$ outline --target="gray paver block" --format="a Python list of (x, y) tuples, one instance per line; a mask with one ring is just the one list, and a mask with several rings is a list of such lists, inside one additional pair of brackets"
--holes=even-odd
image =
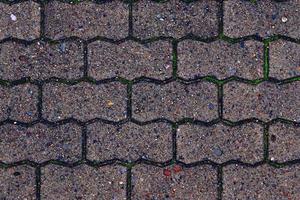
[(221, 124), (217, 124), (208, 127), (204, 126), (190, 124), (184, 125), (180, 125), (177, 131), (177, 151), (178, 159), (186, 163), (191, 163), (208, 159), (218, 163), (222, 163), (231, 160), (238, 160), (249, 163), (254, 163), (263, 160), (263, 127), (258, 124), (253, 123), (249, 123), (238, 126), (232, 127)]
[(239, 83), (235, 81), (234, 82), (230, 82), (224, 85), (224, 118), (235, 121), (241, 120), (249, 118), (257, 118), (262, 120), (267, 121), (277, 118), (283, 118), (295, 121), (299, 121), (300, 109), (300, 96), (298, 95), (300, 92), (300, 85), (298, 81), (282, 85), (277, 84), (268, 82), (264, 82), (257, 85), (252, 85), (244, 83)]
[(271, 125), (269, 129), (269, 159), (279, 162), (284, 162), (292, 160), (300, 159), (300, 127), (278, 122), (278, 123)]
[(193, 118), (205, 121), (210, 121), (218, 117), (217, 92), (217, 88), (214, 84), (206, 82), (200, 82), (187, 85), (176, 82), (172, 82), (164, 85), (156, 85), (152, 83), (141, 83), (133, 85), (132, 103), (133, 117), (142, 121), (146, 121), (158, 118), (166, 118), (170, 120), (175, 121), (185, 118)]
[(82, 43), (78, 42), (69, 42), (67, 41), (56, 44), (52, 44), (43, 42), (36, 42), (30, 45), (19, 44), (14, 42), (8, 42), (0, 45), (0, 66), (2, 66), (0, 70), (0, 78), (7, 80), (15, 80), (20, 79), (25, 77), (29, 77), (36, 80), (36, 79), (41, 80), (53, 77), (69, 79), (74, 79), (79, 78), (83, 76), (83, 50)]
[(129, 10), (128, 5), (123, 2), (119, 0), (115, 0), (117, 1), (113, 1), (97, 4), (91, 1), (87, 2), (81, 2), (77, 4), (72, 4), (55, 1), (46, 4), (45, 9), (45, 32), (47, 36), (53, 39), (58, 39), (66, 37), (75, 36), (86, 39), (91, 38), (98, 36), (110, 38), (117, 39), (125, 38), (128, 34), (128, 26), (129, 28), (128, 20)]
[(199, 1), (188, 3), (177, 0), (172, 0), (160, 3), (149, 0), (142, 0), (134, 3), (133, 8), (133, 34), (137, 37), (143, 39), (154, 37), (162, 36), (179, 38), (191, 33), (197, 36), (204, 37), (204, 38), (216, 36), (218, 33), (218, 15), (219, 3), (216, 1)]
[(46, 125), (41, 124), (37, 124), (33, 126), (28, 128), (16, 125), (7, 124), (0, 127), (0, 133), (2, 137), (0, 141), (0, 156), (2, 161), (9, 163), (15, 162), (23, 160), (28, 160), (38, 162), (44, 162), (51, 159), (55, 160), (60, 160), (68, 162), (74, 162), (81, 159), (81, 129), (78, 125), (72, 124), (67, 124), (55, 127), (49, 127)]
[(24, 165), (23, 166), (19, 166), (6, 169), (2, 168), (0, 168), (0, 199), (3, 200), (22, 200), (26, 199), (31, 200), (35, 199), (36, 195), (35, 184), (35, 172), (34, 168)]
[(279, 79), (285, 79), (290, 78), (296, 76), (300, 76), (300, 45), (296, 43), (291, 42), (282, 40), (277, 40), (279, 41), (271, 42), (270, 45), (269, 49), (270, 61), (269, 76), (272, 77)]
[(127, 97), (126, 90), (126, 85), (116, 82), (97, 85), (84, 82), (72, 86), (59, 83), (49, 83), (44, 86), (43, 101), (44, 104), (43, 109), (43, 116), (50, 121), (57, 121), (71, 117), (83, 121), (90, 120), (96, 118), (103, 118), (109, 120), (118, 121), (126, 118)]
[(37, 86), (30, 84), (20, 84), (22, 85), (18, 85), (11, 87), (0, 86), (0, 97), (1, 95), (0, 104), (0, 120), (4, 120), (8, 118), (10, 119), (19, 121), (24, 122), (30, 122), (36, 119), (38, 114), (37, 111), (38, 94), (38, 90)]
[(253, 199), (260, 199), (265, 200), (270, 199), (274, 200), (291, 199), (297, 199), (300, 195), (300, 186), (299, 165), (294, 165), (289, 167), (279, 168), (275, 168), (267, 165), (259, 166), (255, 168), (239, 166), (231, 165), (224, 168), (223, 173), (223, 199), (225, 200), (238, 199), (236, 200)]
[(92, 160), (98, 160), (102, 161), (109, 160), (116, 158), (131, 161), (135, 161), (141, 158), (159, 162), (164, 162), (172, 159), (172, 130), (171, 126), (165, 123), (158, 123), (141, 126), (130, 122), (122, 125), (116, 125), (104, 124), (99, 122), (88, 125), (87, 133), (88, 137), (87, 147), (88, 149), (88, 158)]
[(147, 165), (137, 165), (132, 170), (132, 199), (143, 199), (147, 200), (158, 199), (201, 199), (205, 200), (212, 199), (217, 199), (217, 174), (216, 170), (210, 166), (201, 166), (190, 168), (183, 168), (178, 165), (171, 166), (163, 168)]
[(96, 41), (88, 45), (89, 51), (89, 75), (98, 80), (116, 77), (122, 77), (128, 79), (134, 79), (143, 76), (162, 80), (172, 76), (172, 44), (167, 41), (157, 41), (145, 44), (141, 44), (133, 41), (127, 41), (120, 44), (114, 44), (102, 41)]
[(63, 200), (72, 199), (88, 199), (92, 200), (105, 199), (119, 199), (121, 200), (126, 199), (126, 168), (119, 166), (106, 166), (95, 168), (85, 165), (81, 165), (71, 168), (60, 166), (52, 165), (48, 165), (42, 169), (41, 188), (41, 198), (44, 199), (54, 200), (59, 199)]
[(219, 79), (224, 79), (232, 76), (236, 76), (248, 79), (254, 79), (263, 78), (263, 43), (256, 41), (245, 41), (233, 44), (223, 41), (217, 41), (209, 43), (199, 42), (201, 41), (185, 40), (178, 44), (178, 75), (186, 79), (191, 79), (206, 76), (214, 76)]
[(300, 8), (299, 10), (300, 2), (297, 0), (290, 0), (278, 2), (270, 0), (258, 0), (254, 3), (249, 1), (239, 0), (229, 0), (224, 2), (224, 35), (231, 37), (241, 37), (249, 35), (258, 35), (262, 37), (267, 37), (278, 34), (288, 36), (294, 38), (300, 38), (300, 29), (298, 28), (300, 25), (299, 16), (300, 18)]
[(40, 8), (39, 4), (35, 2), (30, 0), (30, 1), (21, 2), (16, 4), (9, 5), (9, 4), (0, 3), (0, 40), (11, 37), (14, 37), (19, 39), (32, 40), (38, 38), (40, 35)]

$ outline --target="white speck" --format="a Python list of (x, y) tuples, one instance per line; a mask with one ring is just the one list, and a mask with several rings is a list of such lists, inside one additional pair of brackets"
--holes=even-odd
[(17, 124), (17, 122), (12, 123), (15, 124)]
[(282, 17), (281, 19), (283, 23), (287, 22), (289, 20), (285, 17)]
[(270, 160), (273, 161), (276, 159), (273, 157), (271, 157)]
[(13, 14), (11, 14), (10, 17), (12, 21), (16, 21), (17, 19), (17, 17)]
[(118, 183), (121, 184), (121, 185), (125, 183), (121, 181)]
[(61, 119), (61, 117), (59, 116), (56, 118)]

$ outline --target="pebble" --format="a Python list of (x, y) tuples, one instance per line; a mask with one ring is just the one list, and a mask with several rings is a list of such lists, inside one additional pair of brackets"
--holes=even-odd
[(10, 17), (12, 21), (16, 21), (17, 19), (17, 17), (13, 14), (11, 14)]
[(281, 19), (283, 23), (287, 22), (289, 20), (285, 17), (282, 17)]
[(214, 155), (219, 156), (221, 156), (223, 153), (219, 147), (217, 147), (213, 149), (213, 151)]

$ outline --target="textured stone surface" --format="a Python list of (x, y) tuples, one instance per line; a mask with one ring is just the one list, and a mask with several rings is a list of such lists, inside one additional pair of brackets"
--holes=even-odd
[(83, 165), (77, 166), (73, 168), (69, 168), (61, 166), (49, 165), (42, 169), (41, 192), (41, 199), (47, 199), (52, 200), (59, 199), (63, 200), (68, 199), (88, 199), (92, 200), (101, 199), (115, 199), (126, 200), (126, 168), (119, 166), (107, 166), (101, 167), (97, 169), (89, 166)]
[(183, 168), (179, 165), (171, 166), (164, 168), (146, 165), (138, 165), (132, 169), (132, 199), (143, 199), (147, 200), (156, 199), (201, 199), (205, 200), (217, 198), (217, 171), (210, 166), (205, 166), (189, 168)]
[(199, 1), (188, 3), (177, 0), (172, 0), (160, 3), (149, 0), (142, 0), (134, 3), (133, 8), (133, 33), (136, 37), (145, 39), (146, 38), (161, 36), (168, 36), (178, 38), (182, 37), (188, 34), (193, 34), (202, 37), (210, 37), (218, 35), (218, 5), (217, 1)]
[(208, 159), (216, 162), (221, 163), (231, 160), (238, 160), (249, 163), (254, 163), (263, 160), (263, 127), (255, 123), (251, 123), (233, 127), (218, 124), (208, 127), (197, 125), (188, 124), (179, 126), (177, 130), (177, 153), (179, 160), (180, 160), (186, 163), (190, 163)]
[(285, 162), (291, 160), (300, 159), (300, 127), (289, 124), (279, 122), (277, 123), (272, 125), (269, 129), (269, 158), (272, 160), (281, 162)]
[(150, 43), (145, 44), (141, 44), (137, 42), (131, 41), (127, 41), (120, 44), (114, 44), (107, 42), (101, 41), (97, 41), (92, 43), (88, 45), (89, 51), (89, 75), (97, 79), (103, 79), (117, 77), (117, 76), (122, 77), (129, 79), (137, 78), (143, 76), (159, 79), (165, 79), (172, 76), (172, 44), (167, 41), (157, 41)]
[(141, 126), (133, 123), (128, 123), (120, 125), (115, 125), (105, 124), (98, 122), (100, 123), (94, 123), (88, 126), (88, 141), (87, 145), (88, 151), (88, 158), (92, 160), (101, 160), (99, 161), (110, 160), (116, 158), (125, 160), (134, 161), (141, 158), (159, 162), (163, 162), (172, 159), (172, 130), (171, 126), (165, 123), (158, 123)]
[(287, 41), (281, 40), (277, 40), (279, 41), (271, 42), (270, 45), (269, 49), (270, 61), (269, 76), (272, 77), (279, 79), (284, 79), (296, 76), (300, 76), (300, 45), (296, 43), (294, 43)]
[(278, 2), (271, 0), (258, 0), (254, 3), (249, 1), (239, 0), (229, 0), (224, 2), (224, 34), (231, 37), (241, 37), (249, 35), (254, 35), (258, 34), (259, 36), (266, 37), (274, 35), (279, 34), (287, 36), (294, 38), (300, 38), (300, 29), (298, 28), (300, 25), (299, 16), (300, 18), (300, 8), (299, 10), (300, 2), (297, 0), (288, 0), (284, 2)]
[(175, 121), (185, 118), (193, 118), (206, 121), (210, 121), (218, 117), (217, 94), (217, 89), (214, 84), (206, 82), (200, 82), (188, 85), (186, 85), (176, 82), (172, 82), (164, 85), (157, 85), (150, 83), (141, 83), (133, 85), (132, 103), (133, 117), (142, 121), (146, 121), (158, 118), (166, 118), (170, 120)]
[(300, 195), (300, 172), (299, 165), (294, 165), (290, 167), (280, 168), (280, 169), (271, 167), (266, 165), (261, 166), (254, 168), (231, 165), (224, 168), (223, 173), (223, 199), (226, 200), (236, 199), (240, 200), (249, 199), (259, 199), (266, 200), (264, 199), (280, 200), (284, 199), (291, 200), (297, 199)]
[(57, 1), (52, 1), (45, 6), (45, 21), (46, 35), (51, 38), (56, 39), (73, 36), (76, 36), (82, 38), (92, 38), (98, 36), (106, 37), (116, 39), (125, 38), (128, 34), (128, 20), (129, 10), (128, 5), (121, 1), (117, 0), (115, 1), (105, 2), (98, 4), (90, 1), (88, 2), (81, 2), (77, 4), (73, 4), (65, 3)]
[(29, 160), (37, 162), (43, 162), (48, 160), (55, 159), (66, 161), (78, 161), (81, 157), (81, 128), (74, 124), (67, 124), (56, 127), (48, 127), (42, 124), (37, 124), (31, 127), (27, 128), (16, 125), (7, 124), (0, 127), (0, 132), (1, 136), (0, 145), (0, 157), (3, 162), (15, 162), (23, 160)]
[(6, 169), (2, 168), (0, 168), (0, 199), (3, 200), (22, 200), (26, 199), (31, 200), (35, 199), (36, 194), (35, 193), (35, 173), (34, 168), (28, 166), (22, 165), (24, 166), (19, 166)]
[(0, 78), (7, 80), (13, 80), (20, 79), (25, 77), (29, 77), (32, 79), (46, 79), (52, 77), (71, 79), (80, 78), (83, 74), (83, 48), (81, 42), (64, 42), (56, 44), (52, 44), (41, 42), (35, 42), (34, 44), (30, 45), (19, 44), (14, 42), (8, 42), (0, 45)]
[(39, 4), (32, 1), (23, 2), (11, 5), (2, 3), (1, 1), (0, 6), (0, 40), (6, 38), (10, 37), (14, 37), (19, 39), (32, 40), (38, 38), (40, 34), (40, 8)]
[(261, 83), (256, 86), (248, 84), (235, 82), (231, 82), (224, 85), (224, 118), (231, 120), (236, 121), (249, 118), (257, 118), (266, 121), (271, 120), (277, 118), (283, 118), (300, 122), (299, 121), (300, 111), (300, 96), (298, 95), (300, 92), (300, 82), (296, 82), (280, 85), (268, 82)]
[(256, 41), (246, 41), (233, 44), (223, 41), (217, 41), (209, 43), (199, 42), (201, 41), (185, 40), (178, 44), (178, 75), (186, 79), (191, 79), (206, 76), (214, 76), (219, 79), (224, 79), (232, 76), (236, 76), (248, 79), (257, 79), (263, 77), (263, 43)]
[(98, 85), (94, 85), (89, 83), (82, 82), (75, 85), (69, 85), (57, 83), (49, 83), (44, 86), (43, 100), (44, 104), (43, 111), (43, 116), (51, 121), (57, 121), (68, 118), (74, 118), (79, 120), (84, 121), (90, 120), (96, 118), (104, 118), (110, 120), (118, 121), (126, 118), (126, 109), (127, 105), (126, 98), (126, 85), (117, 82)]
[(21, 84), (23, 85), (19, 85), (11, 87), (0, 86), (0, 121), (7, 119), (7, 118), (23, 122), (29, 122), (34, 120), (37, 118), (37, 114), (38, 90), (37, 86), (29, 84)]

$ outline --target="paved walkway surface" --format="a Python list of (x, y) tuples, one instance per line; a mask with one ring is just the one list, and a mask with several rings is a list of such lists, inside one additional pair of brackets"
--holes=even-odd
[(202, 0), (187, 2), (176, 0), (157, 2), (148, 0), (85, 2), (0, 0), (0, 200), (30, 200), (34, 199), (57, 200), (119, 200), (126, 199), (149, 200), (251, 200), (300, 200), (300, 0), (275, 1), (267, 0)]

